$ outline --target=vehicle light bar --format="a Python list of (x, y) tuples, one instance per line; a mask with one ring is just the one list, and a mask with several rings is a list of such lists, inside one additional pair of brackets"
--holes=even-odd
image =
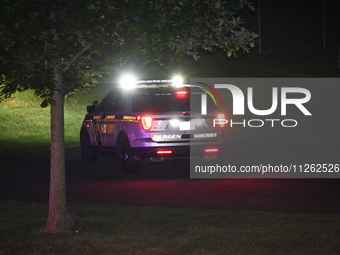
[(139, 80), (138, 79), (137, 84), (152, 84), (157, 83), (155, 84), (166, 83), (170, 83), (173, 81), (171, 80)]
[(167, 79), (145, 80), (137, 80), (136, 83), (138, 85), (159, 84), (172, 84), (176, 86), (181, 86), (183, 83), (183, 79), (180, 77), (175, 77), (172, 79)]

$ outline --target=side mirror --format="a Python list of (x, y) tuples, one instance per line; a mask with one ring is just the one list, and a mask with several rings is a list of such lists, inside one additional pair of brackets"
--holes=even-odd
[(87, 108), (87, 112), (90, 113), (94, 113), (98, 108), (99, 103), (96, 99), (96, 101), (94, 101), (92, 105), (88, 105)]

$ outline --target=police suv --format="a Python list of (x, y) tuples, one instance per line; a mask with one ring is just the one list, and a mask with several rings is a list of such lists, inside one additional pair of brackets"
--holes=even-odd
[(214, 159), (223, 153), (224, 143), (224, 124), (215, 120), (226, 118), (225, 117), (212, 95), (206, 88), (196, 85), (182, 85), (178, 80), (147, 80), (135, 82), (131, 80), (123, 83), (121, 87), (113, 88), (99, 104), (97, 100), (87, 107), (88, 114), (86, 115), (81, 128), (80, 137), (82, 156), (83, 161), (90, 163), (95, 163), (98, 155), (108, 156), (119, 160), (121, 170), (125, 173), (132, 173), (137, 171), (142, 160), (160, 162), (166, 160), (188, 159), (197, 157), (209, 159)]

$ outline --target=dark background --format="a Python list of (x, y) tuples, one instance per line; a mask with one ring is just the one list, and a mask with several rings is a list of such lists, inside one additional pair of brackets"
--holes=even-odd
[(241, 14), (245, 22), (244, 26), (251, 31), (261, 35), (257, 40), (261, 43), (256, 45), (255, 53), (268, 54), (301, 50), (309, 50), (339, 48), (340, 44), (340, 1), (336, 0), (251, 0), (256, 11), (246, 10)]

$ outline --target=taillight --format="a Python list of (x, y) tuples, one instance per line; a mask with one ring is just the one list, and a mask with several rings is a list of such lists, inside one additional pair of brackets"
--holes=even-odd
[(137, 120), (141, 123), (143, 129), (147, 131), (149, 131), (151, 129), (152, 125), (152, 121), (153, 121), (152, 117), (148, 116), (137, 116)]
[(208, 154), (213, 153), (211, 154), (215, 153), (218, 153), (219, 149), (218, 151), (218, 148), (207, 148), (206, 150), (205, 148), (205, 153), (210, 153)]
[(224, 127), (225, 125), (228, 121), (227, 121), (224, 113), (220, 114), (219, 115), (218, 113), (217, 118), (218, 119), (214, 120), (214, 126), (217, 125), (221, 127)]
[(159, 150), (158, 149), (157, 154), (161, 155), (172, 154), (172, 151), (170, 150)]

